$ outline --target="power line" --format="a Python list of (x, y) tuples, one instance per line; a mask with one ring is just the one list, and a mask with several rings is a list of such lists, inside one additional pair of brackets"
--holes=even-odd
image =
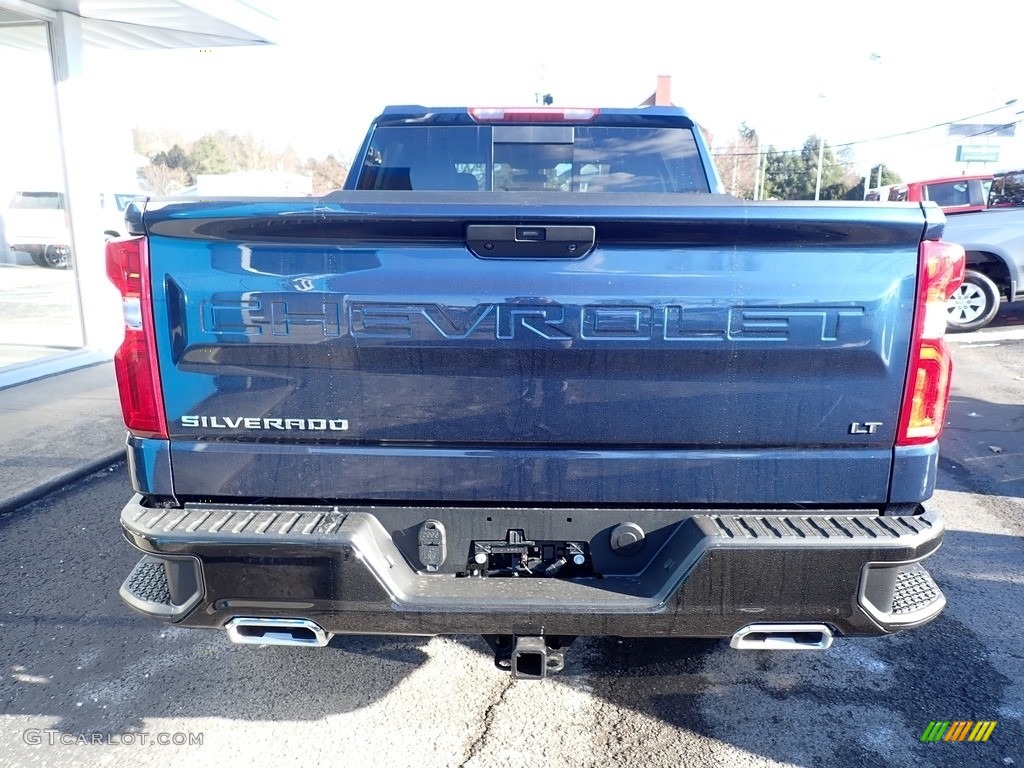
[[(983, 112), (942, 122), (928, 126), (879, 137), (829, 145), (831, 150), (878, 142), (915, 134), (947, 126), (951, 124), (984, 116), (1000, 111), (1016, 102), (1016, 99), (1012, 99), (1000, 106)], [(768, 154), (768, 149), (760, 152), (712, 152), (713, 155), (723, 157), (732, 157), (755, 156)], [(1000, 125), (988, 130), (956, 138), (970, 138), (994, 132), (999, 129), (1018, 124), (1024, 120), (1017, 120), (1012, 122)], [(783, 155), (792, 154), (799, 154), (805, 151), (805, 146), (797, 149), (781, 150), (771, 150), (775, 154)]]
[(960, 143), (963, 139), (967, 139), (994, 133), (1007, 127), (1024, 123), (1024, 117), (1017, 120), (995, 126), (987, 130), (961, 136), (949, 137), (945, 140), (934, 143), (921, 146), (916, 146), (902, 151), (902, 154), (915, 154), (927, 150), (951, 145), (956, 143)]

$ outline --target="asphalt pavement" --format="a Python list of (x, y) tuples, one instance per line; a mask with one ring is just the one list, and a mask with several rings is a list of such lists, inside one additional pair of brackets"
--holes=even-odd
[[(473, 766), (541, 765), (550, 766), (971, 766), (1020, 764), (1024, 757), (1021, 591), (1024, 571), (1019, 500), (975, 494), (945, 474), (938, 501), (949, 518), (951, 533), (929, 566), (951, 602), (943, 617), (925, 628), (888, 638), (840, 640), (826, 653), (737, 652), (720, 642), (587, 639), (572, 647), (565, 672), (544, 682), (517, 682), (495, 670), (483, 642), (474, 637), (440, 639), (336, 637), (325, 650), (232, 646), (222, 633), (174, 629), (135, 615), (122, 605), (115, 592), (137, 557), (119, 537), (115, 513), (128, 494), (121, 464), (0, 519), (0, 605), (4, 680), (0, 682), (0, 760), (6, 765), (222, 765)], [(989, 742), (980, 744), (923, 744), (918, 739), (930, 720), (993, 719), (999, 722)]]
[[(564, 673), (542, 682), (520, 682), (496, 671), (484, 642), (476, 638), (335, 637), (326, 649), (265, 648), (231, 645), (223, 634), (167, 627), (132, 613), (117, 598), (117, 588), (138, 557), (120, 537), (116, 516), (131, 492), (123, 462), (108, 467), (0, 516), (0, 661), (0, 763), (13, 766), (180, 765), (511, 766), (997, 766), (1024, 765), (1024, 396), (1024, 319), (1011, 313), (992, 328), (954, 341), (955, 380), (936, 499), (949, 524), (945, 544), (927, 565), (950, 600), (944, 615), (926, 627), (886, 638), (839, 639), (827, 653), (738, 652), (719, 641), (584, 639), (571, 648)], [(984, 720), (998, 722), (988, 743), (922, 743), (919, 738), (931, 720)], [(0, 423), (0, 465), (7, 472), (11, 431)], [(57, 455), (77, 439), (68, 434), (48, 449)], [(81, 406), (96, 416), (83, 385)], [(0, 390), (0, 410), (12, 391)]]
[(0, 390), (0, 513), (14, 509), (123, 458), (125, 453), (125, 435), (112, 363), (79, 369)]

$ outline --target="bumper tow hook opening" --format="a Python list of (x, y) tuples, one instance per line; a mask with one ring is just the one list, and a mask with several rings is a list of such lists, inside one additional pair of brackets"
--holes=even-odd
[(744, 650), (825, 650), (831, 646), (833, 638), (831, 629), (823, 624), (753, 624), (742, 628), (733, 635), (730, 642), (732, 648)]
[(227, 623), (226, 628), (230, 641), (239, 644), (272, 645), (288, 646), (319, 647), (326, 646), (332, 635), (324, 630), (317, 623), (303, 619), (286, 619), (237, 617)]

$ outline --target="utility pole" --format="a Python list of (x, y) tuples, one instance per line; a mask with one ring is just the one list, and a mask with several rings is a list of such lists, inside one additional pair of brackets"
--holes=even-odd
[[(817, 169), (815, 192), (815, 201), (820, 200), (820, 193), (823, 164), (824, 138), (824, 131), (819, 129), (819, 145)], [(819, 126), (823, 125), (825, 116), (824, 109), (824, 101), (827, 96), (823, 93), (818, 93), (819, 107), (823, 110), (819, 118)]]
[(820, 200), (820, 195), (823, 161), (824, 138), (820, 135), (819, 140), (819, 147), (817, 169), (815, 192), (815, 201)]
[(881, 162), (878, 166), (878, 170), (877, 181), (876, 187), (882, 187), (882, 173), (883, 165)]
[(539, 79), (540, 91), (535, 93), (535, 104), (546, 106), (553, 104), (553, 98), (551, 94), (546, 92), (545, 81), (545, 64), (541, 62), (539, 73)]
[(736, 182), (738, 158), (738, 144), (734, 141), (732, 145), (733, 149), (733, 156), (734, 160), (732, 168), (732, 175), (730, 192), (734, 197), (736, 193)]
[(756, 162), (753, 195), (753, 200), (755, 201), (760, 200), (762, 163), (761, 148), (760, 138), (758, 135), (756, 147)]

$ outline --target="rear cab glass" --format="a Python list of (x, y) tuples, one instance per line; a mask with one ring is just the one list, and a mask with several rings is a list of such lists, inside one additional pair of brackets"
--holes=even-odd
[(989, 207), (1007, 207), (1024, 205), (1024, 170), (996, 174), (989, 191)]
[(134, 194), (115, 194), (114, 197), (117, 209), (120, 212), (124, 212), (133, 199), (138, 195)]
[(65, 207), (64, 206), (63, 194), (55, 192), (16, 192), (9, 207), (13, 209), (61, 210)]
[(941, 206), (966, 206), (971, 204), (969, 185), (967, 179), (962, 181), (946, 182), (924, 185), (926, 200), (934, 201)]
[(357, 187), (363, 190), (508, 191), (686, 193), (708, 193), (710, 188), (691, 128), (640, 126), (556, 125), (415, 126), (378, 126), (364, 156)]

